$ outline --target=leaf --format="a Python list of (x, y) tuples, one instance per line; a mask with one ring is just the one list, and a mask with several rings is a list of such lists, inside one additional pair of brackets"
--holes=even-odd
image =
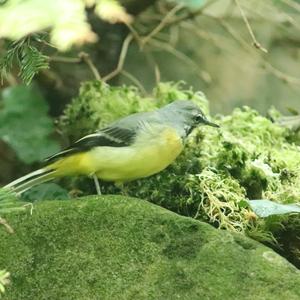
[(206, 0), (174, 0), (174, 2), (176, 2), (192, 9), (199, 9), (208, 1)]
[(98, 0), (95, 9), (95, 13), (104, 20), (108, 22), (113, 24), (118, 22), (127, 24), (131, 23), (133, 19), (132, 16), (127, 13), (124, 7), (120, 5), (118, 1), (114, 0)]
[(20, 63), (21, 67), (20, 71), (21, 79), (22, 79), (24, 83), (29, 84), (32, 80), (35, 74), (36, 74), (42, 69), (48, 68), (49, 64), (48, 63), (48, 57), (42, 54), (38, 49), (34, 47), (29, 45), (29, 46), (25, 47), (22, 54)]
[[(0, 62), (0, 78), (2, 82), (4, 78), (7, 78), (7, 75), (11, 70), (13, 66), (13, 62), (16, 61), (20, 67), (20, 76), (24, 83), (29, 84), (32, 80), (35, 74), (36, 74), (42, 69), (49, 68), (49, 58), (41, 53), (38, 49), (30, 44), (30, 40), (29, 38), (26, 38), (13, 42), (8, 45), (6, 53), (1, 57)], [(37, 40), (38, 40), (40, 36), (35, 35), (35, 37), (30, 39)]]
[(50, 29), (51, 31), (50, 35), (51, 41), (59, 50), (64, 51), (68, 50), (73, 44), (80, 45), (86, 42), (94, 42), (98, 39), (96, 35), (91, 29), (91, 27), (87, 20), (84, 1), (80, 0), (54, 0), (50, 1), (34, 0), (10, 0), (0, 6), (0, 38), (8, 38), (13, 40), (17, 40), (36, 32), (43, 30)]
[(39, 92), (32, 87), (21, 86), (17, 86), (12, 88), (8, 88), (3, 91), (2, 95), (3, 103), (2, 101), (3, 108), (0, 112), (0, 138), (12, 147), (20, 159), (26, 163), (30, 163), (41, 160), (59, 150), (59, 146), (57, 142), (50, 138), (49, 136), (54, 130), (53, 122), (47, 114), (48, 110), (48, 105)]
[(260, 217), (264, 218), (273, 215), (279, 215), (291, 213), (300, 213), (300, 205), (296, 204), (281, 204), (268, 200), (263, 199), (261, 200), (249, 200), (249, 203), (252, 210)]
[(22, 198), (27, 201), (31, 201), (38, 200), (36, 201), (45, 200), (63, 200), (68, 199), (70, 198), (67, 190), (54, 183), (46, 183), (33, 187), (22, 195)]

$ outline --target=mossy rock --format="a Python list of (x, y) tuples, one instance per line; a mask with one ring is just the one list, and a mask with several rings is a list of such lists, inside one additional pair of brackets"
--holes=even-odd
[(47, 201), (36, 204), (32, 215), (22, 212), (6, 215), (6, 219), (15, 231), (14, 235), (6, 232), (4, 227), (0, 229), (0, 269), (5, 268), (11, 272), (12, 282), (6, 292), (4, 299), (24, 300), (29, 299), (67, 299), (90, 299), (215, 299), (300, 299), (300, 273), (294, 266), (268, 248), (242, 235), (215, 229), (209, 225), (171, 212), (142, 200), (117, 196), (88, 197), (72, 201)]

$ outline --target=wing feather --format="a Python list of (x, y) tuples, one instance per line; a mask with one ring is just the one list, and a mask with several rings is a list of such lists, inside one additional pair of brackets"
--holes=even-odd
[(126, 128), (122, 128), (117, 126), (110, 126), (112, 127), (107, 127), (93, 134), (88, 135), (78, 140), (72, 145), (66, 149), (47, 158), (46, 161), (49, 162), (56, 160), (63, 157), (68, 156), (71, 154), (83, 152), (90, 150), (91, 148), (104, 146), (113, 147), (124, 147), (128, 146), (132, 144), (136, 135), (136, 130)]

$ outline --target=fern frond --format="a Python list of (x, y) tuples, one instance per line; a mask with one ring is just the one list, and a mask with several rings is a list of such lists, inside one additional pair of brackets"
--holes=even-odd
[(48, 57), (42, 54), (38, 49), (33, 46), (28, 46), (23, 48), (22, 51), (23, 49), (20, 59), (20, 73), (19, 73), (21, 78), (24, 83), (29, 84), (32, 80), (33, 78), (40, 70), (45, 69), (49, 67), (48, 61)]
[(12, 70), (14, 63), (18, 64), (20, 69), (19, 75), (24, 83), (28, 85), (32, 80), (35, 75), (41, 70), (49, 67), (48, 57), (44, 55), (34, 46), (30, 44), (30, 39), (29, 37), (11, 43), (8, 45), (6, 53), (0, 59), (0, 78), (2, 83), (5, 78), (7, 78), (8, 74)]

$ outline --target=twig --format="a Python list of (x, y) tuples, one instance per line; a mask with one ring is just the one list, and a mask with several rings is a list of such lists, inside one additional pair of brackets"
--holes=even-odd
[(300, 85), (300, 78), (294, 77), (284, 73), (276, 68), (268, 62), (267, 61), (263, 61), (262, 63), (264, 68), (265, 68), (272, 74), (283, 81), (289, 83), (293, 84)]
[(248, 20), (246, 16), (244, 11), (241, 6), (239, 0), (234, 0), (236, 4), (240, 11), (242, 17), (245, 23), (249, 33), (251, 37), (253, 42), (253, 46), (258, 49), (266, 53), (268, 53), (268, 50), (266, 48), (262, 47), (260, 43), (257, 40), (252, 29)]
[(154, 67), (155, 78), (156, 84), (159, 84), (160, 83), (161, 75), (159, 67), (156, 63)]
[(93, 74), (96, 80), (101, 80), (101, 78), (100, 74), (98, 70), (92, 61), (88, 53), (84, 52), (80, 52), (78, 55), (78, 57), (66, 57), (54, 56), (49, 58), (50, 62), (52, 61), (54, 62), (69, 63), (73, 63), (77, 64), (83, 62), (87, 65)]
[(170, 27), (169, 41), (170, 45), (173, 45), (171, 46), (175, 47), (179, 39), (179, 26), (172, 26), (174, 27)]
[(88, 53), (82, 52), (80, 52), (78, 56), (86, 63), (92, 72), (96, 80), (100, 81), (101, 79), (101, 78), (100, 74), (98, 70), (95, 66), (90, 57)]
[(257, 10), (251, 6), (250, 5), (247, 9), (253, 13), (254, 14), (263, 19), (267, 19), (266, 16), (265, 12), (269, 12), (270, 14), (271, 9), (274, 9), (273, 15), (276, 11), (277, 16), (284, 17), (284, 19), (282, 19), (280, 23), (276, 22), (276, 25), (279, 25), (284, 27), (285, 28), (287, 27), (284, 25), (287, 22), (292, 25), (298, 29), (300, 28), (299, 24), (296, 21), (292, 16), (287, 13), (283, 11), (278, 9), (276, 6), (272, 5), (268, 5), (268, 3), (269, 2), (265, 1), (261, 3), (264, 5), (264, 12), (261, 12), (261, 10)]
[(131, 32), (133, 30), (135, 31), (134, 36), (140, 43), (141, 47), (143, 47), (149, 40), (163, 29), (177, 24), (189, 19), (192, 19), (199, 15), (203, 13), (203, 11), (217, 1), (218, 0), (208, 0), (200, 9), (192, 11), (188, 11), (188, 13), (182, 16), (180, 16), (176, 18), (172, 18), (179, 10), (183, 8), (183, 5), (178, 5), (176, 6), (170, 11), (167, 14), (154, 29), (150, 32), (144, 37), (139, 37), (139, 36), (136, 31), (132, 28), (130, 28)]
[(13, 228), (11, 227), (5, 219), (0, 217), (0, 225), (3, 225), (10, 234), (13, 234), (14, 232)]
[(154, 65), (154, 72), (155, 80), (156, 84), (159, 84), (161, 79), (161, 74), (158, 63), (157, 63), (152, 54), (150, 51), (144, 51), (144, 54), (150, 68), (151, 66), (151, 69)]
[(235, 40), (241, 45), (244, 50), (248, 51), (248, 52), (252, 50), (253, 48), (249, 46), (249, 44), (241, 38), (227, 22), (221, 19), (218, 19), (218, 20), (222, 26), (234, 39)]
[[(264, 68), (270, 73), (279, 79), (285, 82), (292, 84), (300, 85), (300, 78), (294, 77), (284, 73), (273, 66), (273, 65), (266, 61), (262, 61), (261, 63)], [(250, 52), (252, 48), (242, 39), (238, 36), (232, 27), (227, 23), (221, 20), (220, 23), (236, 41), (248, 52)]]
[[(148, 33), (145, 37), (141, 37), (137, 31), (130, 24), (126, 24), (141, 49), (142, 49), (145, 44), (150, 41), (153, 36), (158, 34), (162, 29), (179, 23), (188, 19), (193, 18), (201, 14), (208, 7), (218, 0), (208, 0), (199, 10), (193, 11), (189, 11), (186, 15), (172, 19), (172, 16), (182, 8), (180, 4), (172, 9), (174, 10), (169, 11), (167, 14), (153, 30)], [(193, 64), (193, 61), (191, 60), (183, 54), (175, 50), (176, 54), (173, 50), (173, 55), (185, 61), (189, 60), (189, 64)], [(160, 73), (158, 65), (155, 64), (155, 71), (154, 69), (156, 81), (158, 83), (160, 80)], [(172, 53), (172, 47), (168, 47), (168, 51)], [(173, 38), (170, 42), (171, 44), (175, 42)], [(171, 39), (175, 36), (171, 35)], [(195, 68), (195, 63), (194, 66)]]
[(180, 10), (185, 6), (182, 4), (180, 4), (176, 6), (166, 14), (166, 15), (161, 21), (147, 36), (143, 37), (141, 42), (141, 46), (144, 47), (149, 40), (163, 29), (172, 17)]
[(188, 65), (193, 68), (196, 74), (204, 81), (209, 83), (210, 81), (208, 78), (207, 73), (204, 75), (202, 71), (198, 65), (189, 57), (183, 53), (179, 51), (167, 43), (162, 42), (152, 39), (149, 43), (156, 47), (164, 50), (168, 52), (177, 58), (184, 62)]
[(82, 62), (82, 59), (78, 57), (67, 57), (55, 56), (51, 56), (53, 57), (49, 57), (49, 60), (54, 62), (71, 63), (78, 63)]
[(125, 39), (123, 43), (119, 58), (119, 60), (116, 69), (102, 78), (103, 81), (107, 81), (111, 79), (117, 75), (122, 71), (129, 46), (133, 38), (133, 35), (130, 33)]
[(140, 90), (145, 96), (147, 93), (145, 89), (139, 80), (134, 76), (130, 73), (124, 70), (121, 70), (120, 73), (124, 76), (126, 77), (134, 83)]
[(141, 47), (142, 38), (139, 34), (131, 24), (126, 24), (126, 25), (130, 31), (136, 41), (139, 45)]

